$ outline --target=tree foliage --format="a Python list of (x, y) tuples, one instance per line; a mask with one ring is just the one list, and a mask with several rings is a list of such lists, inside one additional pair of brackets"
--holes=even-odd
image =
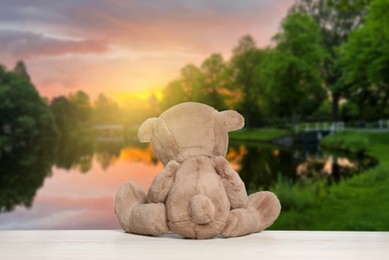
[(93, 118), (93, 122), (99, 124), (111, 124), (124, 123), (123, 118), (122, 111), (119, 106), (115, 101), (108, 97), (104, 94), (99, 94), (98, 98), (97, 99), (94, 103)]
[(283, 20), (281, 32), (276, 35), (274, 39), (276, 46), (271, 52), (261, 67), (262, 77), (265, 81), (268, 98), (272, 99), (275, 107), (282, 108), (281, 112), (291, 111), (292, 121), (296, 124), (297, 115), (303, 112), (303, 107), (308, 107), (313, 110), (318, 108), (325, 96), (322, 86), (322, 80), (320, 75), (320, 71), (325, 54), (320, 44), (321, 40), (318, 26), (313, 19), (303, 13), (291, 13)]
[(50, 108), (54, 116), (56, 124), (60, 131), (62, 135), (69, 135), (76, 134), (83, 130), (91, 120), (92, 107), (91, 106), (89, 97), (84, 91), (78, 91), (74, 94), (70, 94), (69, 97), (64, 96), (60, 96), (56, 97), (51, 101)]
[(373, 0), (370, 5), (369, 12), (364, 25), (356, 30), (351, 34), (348, 42), (340, 49), (342, 67), (344, 72), (343, 79), (344, 83), (348, 85), (347, 97), (358, 105), (360, 119), (364, 120), (369, 113), (369, 118), (373, 118), (377, 119), (387, 116), (389, 112), (387, 106), (389, 98), (389, 18), (388, 14), (389, 10), (389, 1), (385, 0)]
[(55, 135), (57, 132), (53, 117), (45, 101), (40, 96), (34, 85), (30, 82), (28, 74), (23, 63), (19, 62), (14, 71), (7, 71), (4, 66), (0, 66), (0, 134), (6, 126), (11, 129), (12, 134), (19, 136), (30, 136), (32, 137), (40, 135)]
[(201, 80), (202, 82), (202, 86), (200, 94), (200, 98), (203, 102), (220, 110), (226, 109), (225, 98), (223, 91), (227, 88), (228, 84), (229, 84), (227, 74), (227, 67), (225, 63), (221, 54), (213, 54), (203, 62), (201, 66), (202, 76)]
[(195, 102), (201, 102), (209, 105), (221, 110), (226, 108), (224, 99), (225, 99), (223, 91), (227, 83), (227, 68), (223, 60), (223, 57), (219, 54), (213, 54), (203, 62), (200, 68), (192, 64), (188, 64), (181, 70), (180, 77), (177, 79), (172, 81), (163, 89), (162, 110), (182, 102), (186, 102), (190, 101)]
[(71, 105), (72, 104), (73, 105), (75, 112), (76, 119), (79, 124), (87, 123), (91, 121), (92, 107), (91, 102), (89, 96), (84, 92), (79, 90), (74, 94), (70, 94), (68, 99)]
[(265, 56), (266, 52), (267, 51), (257, 48), (255, 41), (251, 36), (247, 35), (240, 39), (238, 45), (233, 50), (233, 54), (230, 63), (230, 71), (232, 88), (238, 90), (240, 99), (237, 103), (236, 108), (245, 118), (246, 122), (246, 126), (250, 127), (259, 125), (259, 121), (261, 114), (261, 100), (260, 95), (263, 94), (263, 87), (260, 80), (259, 67)]
[(339, 57), (337, 52), (337, 48), (346, 42), (350, 33), (362, 23), (362, 18), (366, 8), (363, 8), (363, 0), (351, 1), (335, 0), (331, 1), (323, 0), (298, 0), (296, 4), (292, 7), (291, 12), (302, 12), (306, 13), (316, 21), (320, 28), (321, 42), (322, 47), (326, 50), (327, 54), (325, 61), (321, 70), (321, 75), (324, 81), (325, 85), (324, 85), (331, 95), (332, 103), (332, 117), (333, 121), (338, 121), (339, 100), (340, 100), (344, 86), (340, 80), (342, 71), (339, 66)]

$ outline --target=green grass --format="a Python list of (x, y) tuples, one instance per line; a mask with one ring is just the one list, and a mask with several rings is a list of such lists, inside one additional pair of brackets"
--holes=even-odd
[(262, 128), (260, 129), (243, 129), (238, 131), (230, 132), (229, 134), (230, 140), (245, 141), (269, 141), (276, 138), (288, 135), (293, 134), (292, 131), (288, 130), (279, 129), (267, 128)]
[(296, 210), (300, 211), (310, 207), (317, 204), (319, 200), (323, 199), (327, 194), (326, 184), (326, 180), (319, 174), (315, 174), (314, 178), (306, 178), (301, 181), (294, 183), (290, 180), (279, 175), (276, 183), (271, 189), (278, 197), (282, 204), (283, 210)]
[[(389, 231), (389, 133), (358, 133), (358, 138), (363, 138), (366, 147), (362, 147), (366, 153), (378, 159), (379, 163), (377, 167), (370, 169), (363, 173), (350, 178), (330, 187), (326, 195), (316, 200), (316, 205), (309, 204), (308, 207), (293, 208), (282, 212), (279, 218), (270, 229), (287, 230), (373, 230)], [(323, 141), (327, 146), (334, 145), (333, 148), (344, 149), (348, 146), (353, 147), (357, 139), (355, 133), (349, 132), (345, 132), (328, 137), (331, 141)], [(361, 147), (357, 147), (359, 151)]]
[(328, 137), (322, 140), (321, 144), (326, 147), (329, 147), (342, 150), (350, 151), (356, 153), (365, 153), (367, 149), (369, 146), (369, 139), (367, 135), (366, 137), (366, 134), (359, 132), (341, 132), (334, 135), (328, 136)]

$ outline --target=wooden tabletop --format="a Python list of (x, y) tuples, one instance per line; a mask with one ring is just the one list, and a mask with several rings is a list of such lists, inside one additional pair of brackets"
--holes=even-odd
[(208, 240), (196, 240), (184, 239), (173, 234), (169, 234), (161, 237), (152, 237), (127, 234), (120, 231), (99, 230), (65, 231), (54, 230), (56, 231), (0, 231), (0, 259), (132, 259), (224, 259), (236, 259), (240, 260), (251, 259), (380, 259), (389, 259), (389, 232), (312, 232), (290, 231), (267, 231), (243, 237), (227, 239), (219, 238)]

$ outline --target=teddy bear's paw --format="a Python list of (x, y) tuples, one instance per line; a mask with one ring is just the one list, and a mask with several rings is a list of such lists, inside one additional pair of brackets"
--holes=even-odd
[(131, 182), (129, 182), (122, 185), (117, 192), (115, 201), (120, 202), (118, 203), (123, 202), (128, 205), (129, 204), (138, 203), (142, 204), (145, 203), (146, 198), (146, 194), (144, 190), (139, 186)]
[(176, 172), (180, 164), (176, 161), (175, 160), (171, 160), (165, 167), (165, 168), (167, 171), (169, 176), (171, 176), (175, 175)]
[(281, 209), (281, 205), (278, 199), (274, 193), (267, 191), (259, 192), (250, 195), (248, 199), (248, 208), (256, 213), (259, 217), (260, 223), (258, 231), (265, 229), (271, 225), (276, 220), (280, 213)]
[(118, 219), (120, 224), (124, 230), (128, 230), (128, 223), (131, 212), (131, 210), (135, 205), (140, 204), (144, 204), (146, 200), (146, 195), (143, 189), (134, 183), (129, 182), (122, 185), (119, 189), (116, 195), (115, 202), (115, 208), (114, 206), (115, 213)]

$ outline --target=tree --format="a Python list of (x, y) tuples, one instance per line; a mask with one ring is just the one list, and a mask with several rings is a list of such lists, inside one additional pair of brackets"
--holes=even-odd
[(74, 94), (70, 94), (69, 97), (63, 96), (55, 97), (51, 102), (50, 107), (55, 119), (56, 124), (60, 130), (62, 134), (67, 136), (79, 133), (84, 128), (86, 124), (90, 122), (92, 110), (89, 97), (84, 91), (78, 91)]
[(357, 103), (359, 108), (359, 115), (361, 120), (365, 120), (367, 108), (370, 108), (371, 117), (376, 119), (385, 117), (389, 111), (387, 107), (389, 96), (389, 50), (388, 46), (389, 38), (389, 19), (388, 15), (389, 9), (389, 1), (385, 0), (373, 0), (370, 5), (369, 12), (364, 25), (353, 32), (350, 36), (348, 42), (343, 45), (340, 51), (341, 58), (341, 62), (343, 69), (343, 82), (349, 86), (349, 90), (347, 93), (348, 98)]
[(187, 100), (190, 101), (200, 101), (202, 95), (201, 91), (202, 87), (202, 76), (203, 76), (201, 71), (199, 68), (192, 64), (188, 64), (183, 68), (181, 70), (180, 81)]
[(334, 7), (340, 10), (357, 10), (366, 9), (366, 7), (374, 0), (355, 0), (351, 1), (339, 0), (327, 0), (327, 6), (330, 7)]
[(227, 71), (227, 67), (225, 63), (221, 54), (213, 54), (205, 60), (201, 65), (202, 77), (201, 96), (199, 101), (207, 104), (219, 110), (223, 110), (227, 108), (224, 100), (224, 95), (221, 93), (226, 89), (228, 82)]
[(291, 116), (292, 124), (296, 123), (298, 114), (302, 112), (303, 108), (312, 104), (321, 105), (316, 100), (322, 100), (325, 95), (322, 86), (322, 81), (320, 75), (320, 71), (325, 55), (324, 50), (321, 48), (319, 28), (315, 22), (310, 17), (303, 13), (290, 13), (282, 22), (282, 30), (273, 39), (276, 45), (260, 68), (262, 78), (266, 79), (265, 84), (268, 98), (274, 99), (278, 106), (287, 110)]
[(84, 92), (79, 90), (74, 94), (70, 94), (68, 99), (70, 103), (74, 108), (75, 112), (75, 116), (78, 122), (78, 124), (83, 124), (88, 123), (91, 119), (91, 115), (92, 109), (90, 99), (88, 95)]
[(342, 71), (338, 65), (338, 59), (337, 48), (347, 41), (348, 35), (362, 23), (362, 15), (364, 11), (364, 4), (365, 0), (348, 1), (334, 0), (329, 1), (325, 0), (300, 0), (292, 7), (291, 12), (305, 12), (315, 20), (320, 27), (321, 41), (322, 47), (326, 50), (327, 54), (325, 61), (321, 70), (321, 76), (323, 77), (326, 89), (331, 94), (332, 106), (332, 119), (334, 122), (338, 121), (339, 107), (339, 102), (342, 92), (345, 87), (340, 79)]
[(231, 88), (239, 90), (242, 99), (238, 103), (236, 109), (241, 112), (245, 119), (247, 128), (259, 124), (260, 112), (260, 95), (263, 89), (259, 76), (259, 67), (265, 55), (265, 51), (257, 48), (254, 40), (251, 36), (247, 35), (240, 39), (239, 43), (233, 50), (233, 54), (230, 63)]
[(54, 116), (55, 122), (62, 135), (69, 135), (74, 133), (77, 129), (76, 111), (74, 107), (65, 96), (60, 96), (54, 98), (51, 103), (50, 108)]
[(35, 137), (39, 135), (57, 135), (57, 130), (54, 121), (54, 119), (45, 101), (40, 96), (34, 85), (30, 82), (27, 71), (22, 62), (19, 62), (16, 67), (16, 71), (7, 71), (4, 66), (0, 66), (0, 127), (2, 128), (6, 125), (11, 127), (12, 133), (18, 136), (31, 136)]
[(162, 98), (160, 106), (162, 111), (163, 111), (174, 105), (178, 104), (182, 102), (185, 102), (189, 100), (186, 93), (183, 88), (180, 80), (176, 79), (168, 83), (168, 84), (162, 91)]
[(23, 77), (29, 81), (30, 81), (30, 77), (27, 71), (27, 69), (23, 61), (18, 61), (15, 66), (13, 70), (14, 72), (22, 77)]
[(213, 54), (205, 60), (199, 68), (192, 64), (189, 64), (182, 68), (179, 78), (169, 83), (164, 89), (162, 93), (163, 97), (161, 103), (162, 111), (178, 103), (191, 101), (204, 103), (214, 107), (220, 110), (225, 109), (225, 105), (224, 98), (222, 93), (225, 88), (227, 80), (226, 66), (221, 55), (219, 54)]
[(98, 98), (97, 99), (94, 103), (94, 108), (93, 112), (94, 122), (100, 124), (112, 124), (123, 123), (123, 116), (119, 106), (116, 102), (111, 99), (107, 97), (103, 94), (99, 94)]

